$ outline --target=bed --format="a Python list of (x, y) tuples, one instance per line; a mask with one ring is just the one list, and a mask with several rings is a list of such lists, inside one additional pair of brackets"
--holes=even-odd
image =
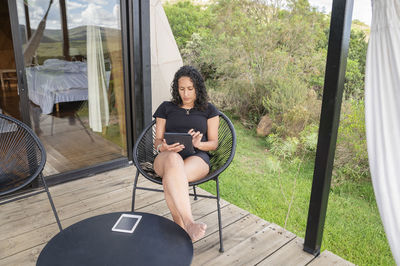
[[(56, 59), (47, 59), (42, 66), (26, 67), (26, 73), (29, 99), (35, 104), (40, 106), (43, 114), (48, 114), (52, 113), (54, 104), (63, 102), (84, 101), (88, 100), (88, 89), (87, 66), (86, 62), (81, 62), (77, 61), (73, 62)], [(106, 71), (106, 83), (108, 88), (110, 75), (110, 71)]]

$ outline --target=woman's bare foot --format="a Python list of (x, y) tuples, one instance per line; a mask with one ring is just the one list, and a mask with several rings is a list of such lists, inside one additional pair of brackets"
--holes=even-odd
[(207, 226), (207, 225), (201, 222), (194, 222), (186, 226), (186, 230), (192, 240), (192, 242), (194, 242), (204, 237)]

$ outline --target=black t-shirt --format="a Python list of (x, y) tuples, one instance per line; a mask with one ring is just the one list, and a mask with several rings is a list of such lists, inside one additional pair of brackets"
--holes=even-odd
[(202, 141), (207, 141), (207, 120), (220, 114), (217, 109), (213, 104), (209, 103), (207, 108), (204, 112), (195, 108), (190, 109), (188, 114), (186, 109), (180, 107), (169, 101), (164, 101), (156, 110), (153, 116), (155, 118), (161, 118), (166, 119), (166, 132), (170, 132), (187, 133), (190, 129), (194, 129), (196, 131), (200, 131), (203, 135)]

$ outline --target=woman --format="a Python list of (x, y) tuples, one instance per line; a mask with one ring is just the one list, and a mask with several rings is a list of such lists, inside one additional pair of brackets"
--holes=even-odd
[[(192, 215), (188, 189), (188, 183), (202, 179), (208, 174), (210, 167), (210, 159), (207, 151), (215, 150), (218, 145), (219, 112), (212, 104), (208, 103), (208, 98), (203, 78), (199, 72), (194, 68), (190, 66), (182, 66), (175, 74), (171, 89), (172, 95), (172, 101), (168, 102), (163, 102), (156, 111), (153, 116), (156, 120), (156, 137), (154, 145), (159, 153), (154, 162), (154, 170), (162, 179), (166, 201), (175, 222), (187, 231), (192, 240), (195, 241), (203, 237), (207, 226), (203, 223), (195, 222)], [(183, 144), (177, 143), (168, 145), (164, 138), (164, 132), (173, 132), (188, 133), (192, 135), (192, 142), (195, 149), (196, 153), (188, 157), (183, 157), (178, 153), (184, 149)]]

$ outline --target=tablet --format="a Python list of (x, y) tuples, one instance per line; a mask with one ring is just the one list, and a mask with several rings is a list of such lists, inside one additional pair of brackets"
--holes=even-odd
[(186, 157), (191, 155), (195, 153), (195, 151), (192, 142), (192, 136), (188, 133), (177, 133), (165, 132), (164, 135), (166, 142), (169, 145), (176, 143), (178, 143), (182, 144), (186, 147), (180, 152), (181, 156)]
[(127, 233), (133, 233), (140, 221), (142, 217), (141, 215), (123, 214), (122, 214), (114, 225), (112, 229), (112, 231), (122, 232)]

